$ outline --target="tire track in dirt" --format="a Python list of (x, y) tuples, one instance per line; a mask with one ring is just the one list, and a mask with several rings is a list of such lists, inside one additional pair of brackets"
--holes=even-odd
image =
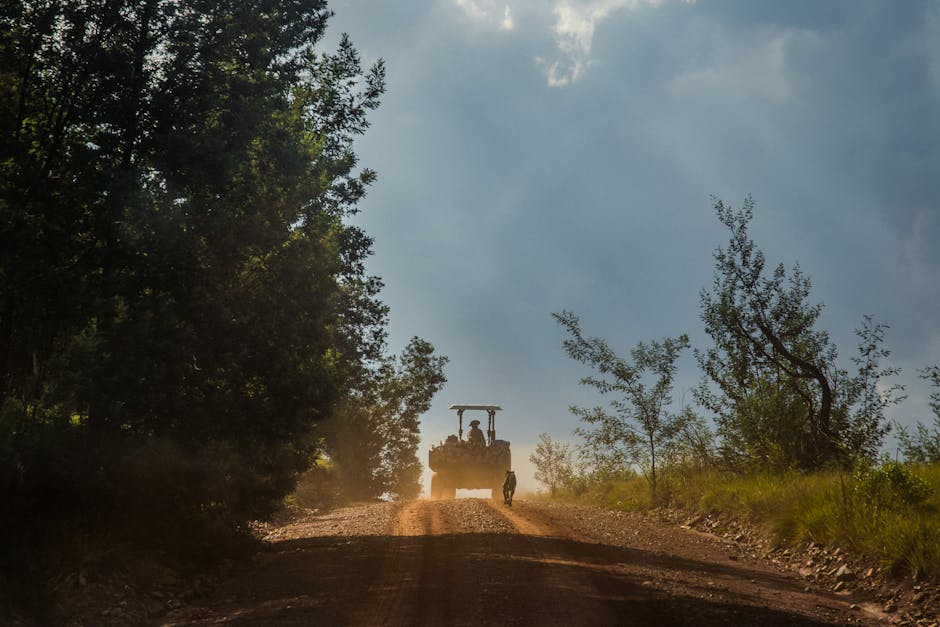
[(511, 508), (480, 498), (353, 507), (290, 527), (245, 572), (199, 606), (182, 609), (159, 624), (195, 627), (223, 623), (234, 627), (328, 625), (542, 625), (687, 625), (721, 627), (733, 624), (773, 627), (880, 624), (851, 609), (847, 599), (805, 591), (802, 581), (739, 557), (729, 561), (727, 545), (638, 517), (592, 508), (521, 501)]
[(552, 624), (607, 625), (624, 624), (624, 618), (606, 599), (610, 598), (595, 584), (596, 565), (585, 560), (581, 551), (567, 541), (582, 542), (587, 539), (569, 529), (560, 528), (552, 521), (523, 514), (510, 507), (489, 500), (488, 505), (499, 515), (508, 520), (516, 530), (520, 541), (526, 545), (525, 555), (540, 576), (539, 580), (531, 583), (539, 590), (563, 590), (570, 593), (563, 597), (555, 596), (544, 601), (552, 606)]
[(500, 515), (507, 519), (516, 529), (521, 534), (542, 537), (560, 537), (584, 543), (596, 544), (597, 540), (580, 532), (576, 529), (562, 524), (556, 520), (537, 515), (523, 504), (521, 511), (517, 503), (517, 508), (497, 506), (491, 501), (490, 506)]
[[(703, 598), (758, 614), (765, 609), (767, 624), (778, 624), (782, 611), (786, 622), (796, 624), (870, 624), (874, 621), (880, 622), (886, 617), (878, 612), (872, 612), (843, 597), (811, 591), (804, 583), (786, 573), (762, 563), (742, 558), (733, 543), (716, 536), (655, 524), (638, 516), (625, 515), (622, 520), (617, 512), (606, 511), (599, 515), (592, 509), (561, 508), (562, 516), (547, 504), (523, 501), (518, 508), (498, 510), (521, 532), (577, 541), (579, 547), (575, 554), (583, 564), (596, 565), (594, 580), (602, 590), (607, 591), (612, 577), (627, 581), (641, 582), (652, 598), (657, 593), (670, 595), (676, 604), (692, 604)], [(605, 564), (601, 558), (604, 553), (621, 555), (618, 559)], [(606, 517), (609, 522), (605, 525), (592, 518)], [(609, 533), (611, 523), (619, 531), (619, 535)], [(585, 534), (578, 526), (583, 524), (592, 532)], [(707, 621), (703, 615), (698, 620)]]
[[(398, 510), (375, 582), (366, 593), (363, 604), (353, 610), (349, 625), (389, 625), (444, 624), (445, 605), (442, 599), (430, 597), (427, 593), (428, 581), (432, 574), (433, 564), (440, 559), (437, 555), (436, 538), (448, 533), (448, 524), (441, 511), (425, 499), (405, 502)], [(437, 578), (448, 576), (449, 570), (445, 568), (433, 574)]]
[(396, 517), (393, 523), (392, 536), (403, 536), (410, 537), (427, 535), (427, 509), (424, 501), (415, 500), (407, 502), (398, 510)]
[(525, 517), (518, 514), (508, 507), (497, 507), (490, 503), (490, 507), (500, 515), (507, 519), (520, 534), (540, 537), (552, 535), (550, 529), (543, 524), (539, 524)]
[(447, 615), (453, 604), (449, 595), (441, 594), (440, 591), (450, 592), (454, 589), (455, 565), (447, 559), (446, 553), (443, 549), (445, 542), (453, 543), (446, 538), (453, 538), (453, 524), (434, 503), (422, 499), (420, 509), (425, 532), (421, 548), (417, 590), (411, 605), (415, 620), (403, 624), (436, 625), (447, 624)]

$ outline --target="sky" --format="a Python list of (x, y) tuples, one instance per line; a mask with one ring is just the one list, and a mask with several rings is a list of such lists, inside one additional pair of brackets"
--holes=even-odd
[[(927, 389), (915, 370), (940, 362), (940, 1), (720, 0), (335, 0), (326, 48), (347, 32), (367, 64), (383, 58), (387, 67), (387, 94), (355, 148), (362, 164), (379, 172), (354, 221), (376, 240), (368, 271), (384, 279), (383, 301), (391, 307), (389, 349), (397, 353), (415, 334), (449, 357), (448, 382), (422, 420), (422, 460), (429, 447), (457, 429), (451, 403), (498, 403), (497, 436), (511, 441), (521, 491), (537, 489), (527, 458), (541, 432), (573, 444), (577, 421), (567, 408), (607, 402), (577, 382), (590, 372), (564, 355), (564, 332), (550, 314), (567, 309), (579, 314), (585, 333), (605, 338), (621, 356), (638, 342), (687, 333), (694, 347), (710, 346), (700, 321), (699, 294), (713, 279), (715, 249), (728, 241), (712, 210), (712, 196), (738, 207), (749, 193), (757, 203), (751, 233), (771, 265), (797, 263), (813, 281), (813, 300), (825, 304), (819, 326), (829, 331), (846, 369), (856, 349), (855, 330), (865, 314), (890, 325), (885, 342), (909, 395), (890, 415), (903, 424), (930, 420)], [(680, 360), (674, 401), (689, 404), (700, 374), (690, 353)]]

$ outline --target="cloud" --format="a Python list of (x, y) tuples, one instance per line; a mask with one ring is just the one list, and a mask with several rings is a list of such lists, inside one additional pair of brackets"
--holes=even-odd
[(455, 0), (457, 6), (463, 10), (467, 16), (474, 20), (490, 24), (495, 26), (502, 30), (509, 31), (513, 30), (515, 26), (511, 8), (508, 4), (497, 2), (493, 0)]
[[(559, 87), (568, 86), (581, 78), (591, 62), (591, 51), (595, 30), (598, 24), (615, 12), (622, 10), (635, 10), (646, 7), (655, 7), (661, 5), (664, 0), (559, 0), (552, 9), (555, 19), (553, 32), (560, 57), (552, 62), (538, 56), (537, 63), (542, 69), (550, 86)], [(686, 3), (691, 3), (695, 0), (682, 0)]]
[(935, 2), (927, 12), (926, 21), (926, 52), (929, 76), (937, 93), (940, 94), (940, 2)]
[[(579, 80), (590, 66), (592, 44), (597, 26), (615, 12), (626, 10), (631, 11), (649, 7), (656, 7), (670, 1), (680, 1), (686, 4), (693, 4), (696, 0), (545, 0), (534, 3), (515, 2), (529, 17), (540, 16), (525, 22), (531, 25), (551, 23), (551, 35), (557, 48), (552, 54), (535, 56), (536, 65), (542, 70), (549, 85), (555, 87), (565, 87)], [(472, 21), (505, 31), (516, 31), (516, 13), (511, 4), (497, 0), (454, 0), (455, 5)]]
[[(712, 31), (720, 34), (716, 43), (700, 58), (686, 63), (671, 76), (663, 78), (664, 93), (673, 101), (684, 107), (696, 102), (700, 111), (711, 109), (714, 114), (723, 115), (737, 102), (747, 102), (750, 109), (761, 108), (761, 112), (774, 110), (776, 116), (785, 113), (796, 115), (813, 88), (804, 65), (807, 58), (818, 59), (832, 49), (824, 37), (815, 31), (795, 29), (772, 29), (759, 27), (742, 34), (729, 31)], [(780, 126), (781, 120), (772, 125), (765, 123), (766, 117), (754, 131), (774, 135)], [(784, 107), (782, 112), (773, 107)]]
[(925, 301), (933, 300), (930, 311), (935, 311), (940, 302), (935, 288), (936, 278), (940, 272), (940, 254), (937, 250), (936, 243), (940, 234), (940, 211), (935, 207), (919, 209), (914, 216), (910, 231), (904, 243), (904, 252), (905, 260), (910, 270), (910, 280), (921, 287), (921, 295)]
[(512, 30), (514, 27), (514, 23), (512, 17), (511, 11), (508, 5), (504, 7), (503, 18), (500, 23), (500, 27), (504, 30)]

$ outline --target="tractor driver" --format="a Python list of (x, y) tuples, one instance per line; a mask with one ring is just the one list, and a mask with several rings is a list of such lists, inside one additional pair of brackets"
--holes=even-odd
[(483, 432), (479, 428), (480, 421), (475, 419), (469, 423), (470, 427), (467, 434), (467, 440), (472, 445), (481, 446), (485, 446), (485, 440)]

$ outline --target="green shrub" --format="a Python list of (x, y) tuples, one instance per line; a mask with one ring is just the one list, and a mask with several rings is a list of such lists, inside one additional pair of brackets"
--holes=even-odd
[[(881, 465), (857, 469), (852, 475), (836, 472), (763, 474), (745, 475), (717, 471), (673, 472), (662, 486), (661, 495), (673, 507), (688, 511), (741, 519), (763, 527), (772, 544), (796, 545), (810, 541), (856, 551), (878, 559), (884, 567), (897, 574), (908, 574), (940, 579), (940, 465), (924, 466), (885, 461)], [(599, 504), (623, 509), (644, 510), (663, 503), (650, 501), (648, 486), (642, 478), (600, 481), (586, 493), (584, 499)]]
[(914, 506), (922, 503), (932, 494), (933, 489), (925, 479), (917, 475), (911, 466), (897, 462), (887, 461), (874, 468), (858, 468), (855, 473), (855, 489), (872, 508), (889, 508), (894, 509), (905, 506)]
[(309, 509), (330, 508), (337, 506), (343, 499), (343, 493), (339, 478), (333, 466), (328, 462), (321, 460), (312, 467), (300, 475), (295, 490), (289, 498), (295, 504)]

